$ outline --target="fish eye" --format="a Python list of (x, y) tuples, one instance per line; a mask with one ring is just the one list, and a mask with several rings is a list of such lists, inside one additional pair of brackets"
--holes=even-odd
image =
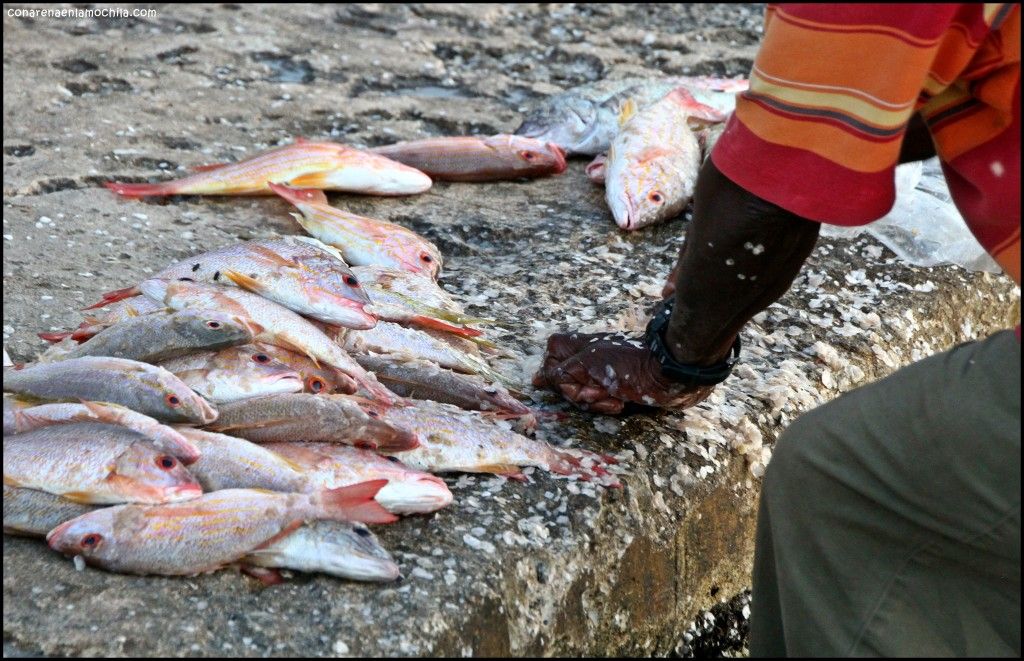
[(261, 353), (253, 355), (253, 360), (258, 363), (264, 364), (270, 362), (270, 358), (267, 354)]
[(307, 379), (307, 386), (310, 392), (314, 393), (318, 393), (322, 392), (326, 388), (326, 384), (322, 378), (314, 376)]
[(344, 280), (345, 284), (351, 287), (358, 287), (359, 283), (355, 276), (351, 275), (345, 275)]
[(537, 156), (536, 152), (526, 150), (519, 152), (519, 156), (523, 159), (527, 161), (532, 161)]
[(375, 418), (379, 418), (379, 413), (375, 411), (371, 410), (370, 410), (366, 412), (369, 417)]
[(423, 262), (428, 263), (432, 263), (433, 259), (430, 255), (425, 253), (421, 253), (420, 257)]
[(181, 406), (181, 399), (177, 396), (173, 394), (169, 394), (165, 396), (165, 401), (170, 407), (175, 408)]
[(367, 537), (371, 535), (370, 531), (366, 528), (359, 526), (353, 526), (353, 531), (358, 535), (362, 537)]
[(399, 459), (395, 457), (391, 456), (387, 456), (384, 458), (393, 463), (398, 463)]
[(664, 197), (662, 193), (658, 191), (653, 191), (648, 195), (648, 199), (652, 202), (659, 205), (663, 203)]
[(164, 470), (169, 470), (173, 469), (177, 465), (177, 461), (172, 457), (168, 455), (162, 455), (156, 458), (156, 465), (160, 468)]
[(216, 321), (208, 321), (207, 323), (206, 321), (206, 326), (211, 329), (219, 329), (223, 326), (220, 322)]
[(90, 533), (83, 537), (80, 542), (80, 546), (84, 549), (92, 549), (98, 546), (103, 537), (96, 533)]

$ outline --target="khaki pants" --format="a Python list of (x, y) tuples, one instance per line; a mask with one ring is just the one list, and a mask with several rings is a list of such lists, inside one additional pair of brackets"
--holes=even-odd
[(753, 584), (750, 647), (752, 656), (1021, 656), (1020, 565), (1021, 426), (1020, 409), (1021, 349), (1015, 334), (1007, 330), (982, 341), (965, 344), (902, 369), (890, 377), (847, 394), (800, 417), (780, 438), (765, 477), (760, 507)]

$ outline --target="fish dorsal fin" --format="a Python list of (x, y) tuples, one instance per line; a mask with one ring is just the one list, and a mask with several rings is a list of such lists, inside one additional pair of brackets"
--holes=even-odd
[(637, 110), (636, 102), (631, 98), (625, 101), (622, 106), (619, 113), (618, 122), (620, 127), (623, 126), (636, 114)]
[(230, 269), (223, 270), (221, 274), (241, 289), (254, 293), (261, 293), (265, 288), (260, 284), (258, 280), (247, 275)]
[(214, 163), (212, 164), (207, 164), (194, 166), (189, 169), (193, 172), (199, 173), (213, 171), (225, 167), (231, 163)]

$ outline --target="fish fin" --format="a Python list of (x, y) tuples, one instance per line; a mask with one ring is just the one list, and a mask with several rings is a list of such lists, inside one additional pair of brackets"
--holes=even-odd
[[(328, 200), (322, 190), (315, 188), (303, 188), (299, 186), (297, 179), (287, 183), (293, 185), (285, 185), (278, 183), (268, 183), (268, 187), (276, 194), (295, 205), (304, 204), (328, 204)], [(323, 173), (312, 173), (316, 176), (323, 176)], [(299, 179), (309, 176), (314, 175), (301, 175)]]
[(142, 294), (136, 285), (131, 287), (109, 291), (102, 294), (100, 301), (83, 309), (88, 310), (103, 307), (111, 303)]
[(415, 315), (409, 320), (415, 324), (427, 328), (450, 333), (464, 337), (471, 338), (482, 335), (482, 331), (475, 329), (452, 325), (446, 322), (423, 315)]
[(485, 472), (503, 476), (510, 479), (524, 482), (528, 481), (526, 476), (517, 465), (505, 464), (489, 464), (475, 467), (473, 472)]
[(203, 172), (207, 172), (219, 169), (232, 164), (226, 162), (224, 163), (216, 163), (193, 166), (189, 169), (193, 172), (199, 173)]
[(697, 101), (689, 91), (684, 88), (677, 88), (667, 95), (671, 100), (679, 105), (687, 111), (690, 119), (697, 119), (715, 123), (725, 121), (729, 114), (715, 108)]
[(73, 337), (74, 331), (66, 331), (64, 332), (43, 332), (37, 333), (38, 337), (50, 343), (58, 343), (69, 337)]
[(303, 519), (298, 519), (288, 523), (275, 535), (258, 546), (257, 549), (261, 549), (266, 548), (284, 539), (290, 535), (303, 525), (304, 521)]
[(388, 511), (375, 500), (377, 493), (390, 482), (386, 479), (378, 479), (359, 483), (354, 485), (333, 489), (325, 489), (317, 492), (317, 501), (326, 516), (334, 520), (355, 521), (366, 523), (390, 523), (395, 521), (399, 518)]
[(139, 184), (115, 182), (105, 182), (104, 186), (115, 193), (125, 197), (130, 197), (163, 196), (176, 194), (178, 187), (178, 181), (167, 182), (151, 184)]
[(286, 582), (279, 570), (274, 568), (267, 568), (244, 564), (239, 564), (239, 570), (245, 574), (260, 581), (263, 586), (268, 587), (282, 584)]
[(586, 166), (585, 171), (587, 176), (593, 183), (603, 185), (605, 181), (607, 154), (600, 154), (591, 163)]
[(73, 491), (60, 494), (60, 496), (70, 501), (80, 504), (92, 504), (93, 502), (89, 493), (77, 491)]
[(328, 185), (328, 177), (330, 173), (326, 171), (317, 171), (300, 175), (288, 181), (290, 187), (309, 190), (317, 190), (323, 198), (322, 201), (315, 196), (311, 197), (303, 190), (301, 194), (307, 197), (307, 202), (319, 204), (327, 204), (326, 197), (321, 190)]
[(14, 415), (15, 429), (20, 433), (35, 429), (52, 424), (52, 422), (22, 410), (15, 410)]
[(252, 251), (271, 262), (279, 266), (294, 268), (300, 264), (293, 259), (285, 258), (273, 250), (264, 246), (256, 245), (251, 246)]
[(221, 274), (241, 289), (258, 294), (265, 290), (262, 284), (256, 279), (252, 277), (230, 269), (222, 270)]
[(380, 442), (378, 447), (372, 448), (387, 452), (398, 452), (412, 450), (422, 446), (418, 435), (405, 429), (396, 427), (394, 436)]
[(317, 369), (321, 368), (319, 361), (313, 353), (305, 347), (297, 344), (282, 335), (275, 335), (273, 341), (269, 343), (307, 357), (312, 361)]
[(620, 127), (625, 125), (637, 112), (637, 106), (635, 101), (631, 98), (625, 101), (620, 109), (618, 121)]
[(80, 402), (87, 410), (94, 417), (101, 420), (108, 420), (112, 419), (110, 408), (120, 406), (112, 403), (101, 403), (92, 401), (80, 400)]
[(14, 478), (4, 474), (3, 479), (3, 484), (7, 486), (14, 487), (19, 487), (23, 484)]
[(638, 165), (647, 163), (657, 158), (670, 155), (672, 151), (660, 146), (652, 146), (643, 150), (638, 156), (636, 162)]

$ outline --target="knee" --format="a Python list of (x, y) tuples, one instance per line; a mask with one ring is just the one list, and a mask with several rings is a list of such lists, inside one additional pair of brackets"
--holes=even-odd
[(763, 487), (764, 494), (770, 498), (779, 497), (799, 491), (812, 474), (816, 455), (821, 449), (823, 436), (820, 425), (815, 421), (817, 411), (811, 411), (798, 418), (779, 437), (773, 449), (771, 459), (766, 469)]

